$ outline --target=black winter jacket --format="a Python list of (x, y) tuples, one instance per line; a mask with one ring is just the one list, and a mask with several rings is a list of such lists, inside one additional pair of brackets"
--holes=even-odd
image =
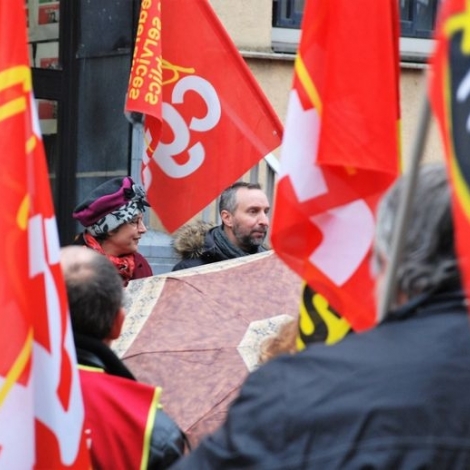
[[(217, 227), (205, 222), (198, 221), (183, 226), (175, 235), (173, 243), (173, 247), (175, 251), (182, 259), (173, 267), (172, 271), (175, 271), (227, 260), (232, 258), (226, 255), (219, 247), (213, 237), (212, 233)], [(266, 247), (261, 246), (253, 253), (246, 253), (246, 255), (258, 253), (266, 251)]]
[(333, 346), (312, 345), (298, 355), (278, 357), (251, 374), (242, 388), (240, 395), (231, 408), (225, 423), (218, 431), (204, 440), (191, 454), (174, 465), (171, 470), (249, 469), (253, 470), (342, 469), (393, 470), (436, 469), (468, 470), (470, 465), (470, 334), (468, 315), (461, 292), (439, 296), (406, 306), (381, 325), (365, 333), (352, 335)]

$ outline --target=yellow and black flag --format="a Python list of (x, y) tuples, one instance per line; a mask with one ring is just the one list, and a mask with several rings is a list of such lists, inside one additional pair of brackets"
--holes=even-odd
[(314, 291), (308, 284), (304, 283), (299, 311), (299, 333), (297, 339), (297, 350), (303, 350), (308, 344), (315, 343), (324, 343), (330, 345), (335, 343), (342, 339), (352, 331), (350, 325), (345, 318), (341, 317), (331, 306), (325, 297), (319, 293)]
[(470, 294), (470, 158), (469, 154), (470, 140), (470, 2), (466, 0), (449, 0), (442, 3), (436, 34), (436, 49), (431, 60), (430, 96), (432, 108), (439, 122), (445, 150), (449, 176), (452, 187), (452, 199), (457, 252), (467, 298)]

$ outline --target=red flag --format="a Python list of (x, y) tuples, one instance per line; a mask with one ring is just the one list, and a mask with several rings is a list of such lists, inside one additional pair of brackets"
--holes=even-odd
[[(171, 232), (189, 220), (217, 197), (222, 191), (255, 165), (266, 155), (280, 145), (282, 130), (280, 122), (207, 0), (164, 0), (142, 2), (133, 63), (128, 92), (127, 109), (145, 113), (145, 145), (142, 175), (149, 201), (165, 227)], [(162, 58), (158, 55), (161, 47)]]
[(332, 309), (346, 318), (355, 330), (362, 330), (373, 325), (375, 321), (373, 286), (369, 270), (369, 253), (373, 239), (375, 219), (374, 212), (377, 201), (397, 175), (399, 163), (398, 129), (399, 123), (398, 80), (398, 25), (396, 0), (366, 0), (359, 2), (347, 0), (308, 0), (305, 7), (301, 39), (297, 57), (282, 149), (280, 178), (278, 182), (272, 230), (272, 244), (278, 255), (308, 283), (314, 291), (327, 299)]
[(455, 227), (456, 246), (467, 297), (470, 297), (470, 161), (468, 153), (470, 146), (470, 44), (469, 39), (470, 17), (470, 3), (464, 0), (448, 0), (442, 4), (436, 34), (436, 49), (431, 59), (430, 97), (433, 110), (438, 120), (443, 139), (449, 176), (452, 187), (452, 203)]
[(0, 348), (0, 468), (75, 469), (90, 468), (88, 454), (84, 437), (84, 414), (66, 297), (59, 261), (59, 243), (48, 178), (45, 157), (33, 100), (31, 75), (27, 53), (25, 5), (23, 0), (12, 0), (0, 7), (0, 155), (1, 163), (0, 184), (4, 194), (0, 217), (1, 249), (0, 278)]

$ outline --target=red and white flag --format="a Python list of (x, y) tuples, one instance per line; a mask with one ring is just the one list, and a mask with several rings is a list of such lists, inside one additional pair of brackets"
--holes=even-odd
[(271, 241), (277, 254), (308, 283), (312, 290), (328, 302), (332, 310), (348, 320), (355, 331), (363, 330), (375, 324), (373, 284), (369, 268), (369, 255), (373, 240), (375, 221), (374, 211), (377, 201), (397, 176), (399, 169), (398, 24), (397, 0), (363, 0), (359, 2), (348, 0), (307, 0), (303, 17), (301, 40), (295, 63), (295, 69), (281, 154), (281, 170), (274, 210)]
[(67, 303), (65, 287), (59, 262), (59, 242), (44, 153), (32, 92), (32, 82), (27, 50), (25, 1), (11, 0), (0, 5), (0, 156), (1, 164), (0, 183), (4, 196), (0, 211), (1, 254), (0, 275), (0, 468), (44, 469), (90, 469), (84, 433), (84, 412)]
[(444, 145), (449, 176), (452, 187), (452, 204), (455, 228), (455, 239), (460, 268), (467, 297), (470, 297), (470, 161), (468, 152), (470, 147), (470, 43), (469, 39), (470, 25), (470, 2), (463, 0), (448, 0), (442, 3), (436, 30), (436, 49), (431, 59), (431, 70), (430, 91), (431, 105), (439, 123)]
[(150, 204), (168, 231), (173, 232), (210, 203), (228, 186), (238, 179), (281, 143), (282, 126), (274, 111), (207, 0), (156, 0), (142, 1), (126, 107), (128, 111), (145, 113), (145, 146), (143, 158), (142, 177)]

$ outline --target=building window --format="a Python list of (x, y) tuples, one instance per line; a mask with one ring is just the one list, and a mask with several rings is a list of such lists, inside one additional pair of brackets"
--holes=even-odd
[(273, 14), (274, 26), (286, 28), (300, 28), (304, 8), (305, 0), (275, 0)]
[(436, 20), (437, 12), (440, 0), (400, 0), (400, 17), (401, 37), (431, 38), (432, 36)]
[[(397, 0), (399, 5), (401, 36), (400, 47), (402, 60), (414, 60), (421, 61), (426, 59), (432, 49), (432, 36), (436, 20), (438, 8), (442, 0)], [(295, 52), (298, 45), (299, 35), (302, 19), (305, 0), (273, 0), (273, 50), (280, 52)]]
[[(435, 24), (437, 10), (441, 0), (397, 0), (399, 4), (401, 35), (407, 37), (430, 38)], [(305, 0), (274, 0), (273, 19), (273, 26), (284, 28), (300, 28), (301, 24)]]

